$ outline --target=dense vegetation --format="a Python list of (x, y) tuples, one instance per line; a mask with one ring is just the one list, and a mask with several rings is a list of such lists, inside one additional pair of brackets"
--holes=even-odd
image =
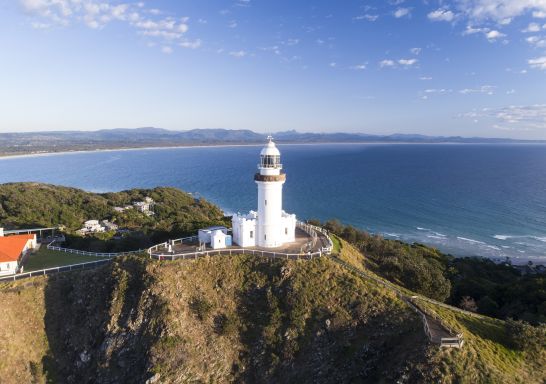
[[(145, 247), (157, 242), (161, 242), (167, 239), (192, 234), (200, 227), (217, 224), (225, 224), (225, 219), (219, 208), (203, 199), (198, 199), (175, 188), (161, 187), (150, 189), (136, 189), (113, 193), (95, 194), (72, 188), (36, 183), (11, 183), (0, 185), (0, 226), (7, 228), (25, 228), (63, 226), (67, 236), (67, 245), (75, 248), (102, 251), (132, 250)], [(84, 222), (90, 219), (109, 219), (121, 228), (130, 230), (120, 239), (113, 240), (114, 232), (104, 233), (84, 238), (76, 235), (76, 231), (81, 228)], [(141, 201), (146, 197), (151, 197), (156, 203), (153, 216), (149, 216), (134, 209), (130, 209), (122, 212), (116, 212), (113, 207), (129, 205), (136, 201)]]
[(400, 241), (387, 239), (361, 231), (351, 226), (345, 226), (334, 219), (323, 224), (326, 228), (357, 247), (366, 257), (364, 262), (366, 267), (386, 278), (409, 289), (435, 299), (473, 311), (487, 315), (505, 319), (509, 318), (523, 320), (534, 324), (546, 323), (546, 275), (538, 273), (523, 274), (517, 269), (506, 263), (497, 264), (490, 260), (482, 258), (456, 258), (444, 254), (437, 250), (417, 243), (409, 244)]

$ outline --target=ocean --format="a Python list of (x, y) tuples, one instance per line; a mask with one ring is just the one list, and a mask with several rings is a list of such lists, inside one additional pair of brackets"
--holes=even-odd
[[(318, 218), (322, 220), (336, 218), (345, 223), (390, 238), (424, 243), (458, 256), (477, 255), (496, 259), (510, 257), (514, 263), (546, 262), (546, 145), (387, 144), (322, 144), (318, 145), (279, 145), (287, 181), (284, 187), (284, 208), (302, 219)], [(95, 192), (116, 191), (138, 187), (173, 186), (203, 197), (222, 207), (227, 214), (256, 209), (256, 186), (253, 180), (261, 146), (224, 146), (84, 152), (5, 158), (0, 158), (0, 182), (35, 181), (76, 187)]]

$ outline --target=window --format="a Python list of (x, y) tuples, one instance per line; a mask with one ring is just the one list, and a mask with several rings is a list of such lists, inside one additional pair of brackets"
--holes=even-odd
[(267, 240), (266, 234), (264, 234), (264, 240)]
[(250, 231), (250, 238), (253, 238), (254, 236), (254, 231)]
[(285, 235), (289, 234), (288, 233), (288, 229), (289, 228), (285, 227)]
[(266, 199), (264, 205), (268, 206), (267, 205), (267, 201)]

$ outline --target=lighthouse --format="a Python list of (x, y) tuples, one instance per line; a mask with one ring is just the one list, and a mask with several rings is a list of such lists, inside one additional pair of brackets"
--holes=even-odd
[(254, 246), (265, 248), (276, 248), (295, 241), (295, 234), (296, 216), (285, 212), (282, 207), (282, 194), (283, 186), (286, 180), (286, 174), (282, 171), (281, 154), (270, 135), (267, 143), (261, 151), (258, 166), (258, 171), (254, 176), (254, 180), (257, 185), (257, 211), (251, 211), (246, 215), (237, 214), (232, 217), (233, 238), (235, 243), (243, 247)]

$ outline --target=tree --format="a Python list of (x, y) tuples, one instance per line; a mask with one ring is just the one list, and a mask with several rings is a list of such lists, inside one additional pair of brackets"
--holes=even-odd
[(475, 301), (472, 297), (468, 296), (463, 296), (459, 304), (459, 307), (465, 310), (472, 312), (477, 312), (478, 308), (478, 307)]
[(546, 325), (544, 324), (535, 327), (528, 323), (523, 321), (517, 321), (510, 319), (508, 319), (505, 324), (507, 333), (514, 347), (524, 351), (536, 352), (546, 347)]

